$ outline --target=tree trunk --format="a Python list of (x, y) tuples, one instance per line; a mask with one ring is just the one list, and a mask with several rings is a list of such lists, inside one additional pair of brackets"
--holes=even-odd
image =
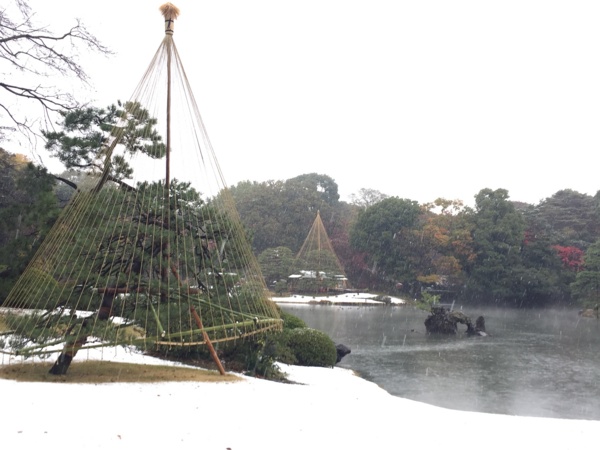
[[(67, 372), (73, 359), (79, 350), (87, 341), (88, 335), (84, 334), (75, 341), (71, 343), (65, 343), (63, 350), (49, 371), (50, 374), (55, 375), (65, 375)], [(112, 308), (115, 293), (105, 293), (103, 296), (102, 302), (97, 314), (98, 320), (108, 320), (112, 313)], [(84, 319), (82, 323), (82, 329), (85, 328), (87, 319)]]
[(64, 375), (66, 374), (71, 363), (77, 352), (85, 343), (87, 339), (87, 335), (81, 337), (72, 344), (65, 344), (63, 350), (50, 370), (49, 373), (53, 375)]

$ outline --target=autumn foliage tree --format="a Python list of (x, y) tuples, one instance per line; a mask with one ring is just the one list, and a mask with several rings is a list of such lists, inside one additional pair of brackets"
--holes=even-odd
[(572, 246), (566, 246), (554, 245), (553, 247), (557, 252), (564, 267), (568, 269), (573, 271), (578, 272), (583, 269), (584, 265), (584, 251), (576, 247)]
[(467, 213), (461, 201), (438, 198), (433, 203), (424, 205), (424, 212), (421, 218), (420, 230), (415, 231), (420, 234), (417, 240), (421, 242), (419, 254), (423, 256), (420, 266), (420, 273), (416, 278), (424, 285), (436, 286), (441, 290), (454, 293), (460, 292), (465, 281), (465, 272), (475, 259), (470, 223), (466, 218)]

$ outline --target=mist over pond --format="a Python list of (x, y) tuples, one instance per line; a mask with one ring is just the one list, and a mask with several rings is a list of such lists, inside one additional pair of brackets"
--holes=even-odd
[(427, 313), (412, 307), (365, 306), (282, 305), (283, 309), (303, 319), (308, 326), (327, 332), (337, 344), (343, 344), (351, 348), (351, 352), (337, 365), (355, 370), (363, 377), (376, 383), (393, 395), (452, 409), (526, 416), (600, 420), (600, 323), (597, 319), (581, 318), (574, 309), (505, 309), (465, 307), (462, 311), (473, 319), (480, 315), (485, 317), (489, 337), (468, 337), (464, 332), (467, 328), (459, 324), (459, 333), (455, 336), (427, 335), (424, 324)]

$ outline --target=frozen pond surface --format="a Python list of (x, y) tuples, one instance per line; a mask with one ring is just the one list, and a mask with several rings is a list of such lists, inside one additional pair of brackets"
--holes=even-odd
[(488, 337), (467, 337), (463, 332), (466, 328), (459, 324), (459, 336), (428, 336), (423, 323), (428, 313), (408, 306), (353, 306), (281, 305), (283, 309), (301, 318), (311, 327), (327, 332), (335, 342), (349, 346), (352, 352), (343, 359), (339, 366), (353, 369), (394, 395), (453, 409), (527, 416), (600, 420), (600, 323), (596, 319), (580, 318), (575, 310), (543, 310), (493, 309), (464, 307), (463, 312), (475, 320), (478, 315), (485, 316)]

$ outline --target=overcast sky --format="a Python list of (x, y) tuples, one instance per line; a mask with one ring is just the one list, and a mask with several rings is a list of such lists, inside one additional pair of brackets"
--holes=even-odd
[[(172, 2), (182, 10), (173, 35), (227, 184), (243, 181), (283, 180), (312, 171), (331, 176), (337, 183), (343, 201), (362, 188), (376, 189), (388, 195), (426, 202), (442, 197), (471, 203), (481, 188), (507, 188), (511, 199), (535, 203), (567, 187), (593, 196), (600, 187), (600, 49), (600, 1), (568, 1), (330, 0), (178, 0)], [(95, 89), (84, 92), (100, 106), (130, 97), (164, 36), (163, 20), (157, 8), (164, 2), (151, 0), (105, 0), (101, 2), (29, 0), (40, 21), (59, 32), (78, 16), (98, 38), (117, 53), (110, 58), (90, 54), (83, 59)]]

